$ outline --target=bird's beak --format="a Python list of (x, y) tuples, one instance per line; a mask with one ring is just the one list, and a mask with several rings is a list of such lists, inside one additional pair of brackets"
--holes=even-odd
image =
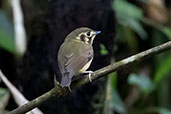
[(100, 34), (102, 32), (100, 31), (95, 31), (95, 35)]

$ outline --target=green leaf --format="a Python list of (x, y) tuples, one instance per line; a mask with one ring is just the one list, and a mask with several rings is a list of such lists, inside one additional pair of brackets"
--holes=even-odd
[(115, 72), (113, 72), (107, 75), (112, 78), (111, 79), (112, 83), (111, 81), (113, 87), (116, 88), (117, 86), (117, 73)]
[(4, 32), (0, 31), (0, 47), (1, 47), (12, 53), (15, 53), (15, 49), (14, 40), (10, 38), (12, 37), (8, 36), (8, 34)]
[(143, 28), (140, 22), (143, 18), (143, 13), (142, 9), (124, 0), (115, 0), (114, 4), (113, 2), (113, 7), (116, 12), (116, 17), (118, 21), (118, 23), (124, 26), (127, 26), (134, 30), (143, 40), (146, 38), (147, 38), (147, 34)]
[(136, 85), (143, 91), (141, 92), (148, 93), (149, 93), (155, 89), (155, 84), (151, 81), (149, 77), (147, 76), (142, 75), (130, 74), (128, 78), (128, 83), (132, 85)]
[(163, 107), (151, 107), (147, 108), (143, 114), (171, 114), (171, 110)]
[(105, 46), (102, 44), (100, 44), (100, 51), (101, 55), (107, 55), (109, 53)]
[(159, 114), (171, 114), (171, 110), (169, 110), (165, 108), (159, 108), (157, 109)]
[(160, 29), (171, 41), (171, 28), (167, 27), (163, 27)]
[(157, 69), (156, 67), (156, 71), (154, 77), (154, 82), (157, 83), (161, 81), (170, 71), (171, 73), (171, 57), (169, 54), (167, 58), (162, 60), (162, 61), (158, 67)]
[(127, 18), (142, 19), (143, 15), (143, 14), (142, 10), (138, 7), (124, 0), (115, 0), (115, 2), (113, 4), (113, 8), (114, 8), (116, 12), (116, 16), (119, 18), (126, 20), (127, 20)]
[(14, 36), (13, 29), (12, 25), (8, 19), (2, 11), (0, 11), (0, 23), (1, 21), (0, 26), (0, 47), (3, 48), (8, 51), (12, 53), (15, 53), (15, 49)]

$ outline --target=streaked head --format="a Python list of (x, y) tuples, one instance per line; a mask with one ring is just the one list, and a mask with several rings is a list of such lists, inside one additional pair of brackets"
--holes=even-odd
[(95, 31), (89, 28), (85, 27), (80, 27), (82, 28), (78, 28), (73, 31), (67, 36), (66, 40), (70, 40), (73, 39), (80, 42), (92, 45), (94, 39), (97, 34), (101, 33), (101, 31)]

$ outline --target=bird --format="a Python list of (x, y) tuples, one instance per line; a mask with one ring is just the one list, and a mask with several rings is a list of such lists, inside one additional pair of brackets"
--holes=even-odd
[(89, 67), (94, 57), (94, 53), (92, 44), (93, 44), (94, 39), (97, 34), (101, 33), (101, 31), (96, 31), (92, 29), (85, 27), (81, 27), (74, 30), (69, 34), (67, 36), (64, 41), (61, 45), (58, 52), (58, 57), (57, 57), (59, 69), (61, 74), (61, 80), (60, 85), (63, 87), (68, 87), (71, 92), (70, 86), (72, 81), (72, 77), (77, 74), (86, 73), (90, 74), (89, 75), (89, 79), (91, 82), (91, 77), (92, 71), (86, 71)]

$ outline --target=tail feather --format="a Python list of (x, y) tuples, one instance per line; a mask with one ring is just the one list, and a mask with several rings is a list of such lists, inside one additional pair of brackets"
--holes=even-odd
[(61, 82), (61, 86), (64, 87), (69, 87), (71, 83), (71, 77), (70, 79), (69, 75), (66, 75), (62, 76)]

